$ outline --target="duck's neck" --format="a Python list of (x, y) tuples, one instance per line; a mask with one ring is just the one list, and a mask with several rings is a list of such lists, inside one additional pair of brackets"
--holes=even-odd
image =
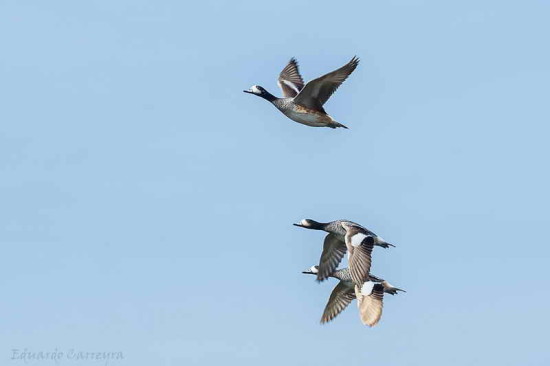
[(269, 101), (269, 102), (273, 102), (278, 99), (278, 98), (273, 95), (270, 93), (266, 91), (259, 96), (261, 97)]
[(308, 226), (309, 229), (318, 230), (325, 230), (325, 229), (328, 224), (327, 223), (323, 223), (317, 222), (313, 220), (310, 220), (310, 226)]

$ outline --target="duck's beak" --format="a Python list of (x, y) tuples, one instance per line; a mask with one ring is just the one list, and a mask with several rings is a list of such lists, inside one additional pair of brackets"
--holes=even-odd
[(243, 90), (243, 92), (252, 94), (254, 93), (250, 90)]
[(293, 223), (294, 226), (302, 227), (304, 226), (300, 223)]

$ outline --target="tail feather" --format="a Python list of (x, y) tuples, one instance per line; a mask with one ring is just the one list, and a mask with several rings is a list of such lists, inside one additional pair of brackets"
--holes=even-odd
[(331, 121), (333, 122), (327, 127), (333, 128), (333, 129), (341, 127), (342, 128), (349, 129), (348, 127), (342, 124), (335, 121)]
[(392, 244), (387, 242), (380, 238), (378, 238), (374, 245), (376, 245), (387, 249), (387, 248), (391, 247), (395, 247), (396, 246)]
[(384, 292), (388, 293), (392, 295), (395, 295), (399, 292), (397, 291), (406, 292), (405, 290), (398, 288), (394, 286), (388, 282), (384, 280), (383, 282), (382, 280), (382, 285), (384, 289)]
[(395, 295), (399, 292), (397, 291), (403, 292), (407, 292), (404, 290), (399, 288), (395, 288), (393, 287), (391, 288), (385, 288), (385, 292), (391, 294), (391, 295)]

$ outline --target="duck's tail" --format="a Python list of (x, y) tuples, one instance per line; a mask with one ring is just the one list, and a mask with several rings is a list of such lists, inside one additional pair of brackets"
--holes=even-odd
[(405, 290), (395, 287), (391, 284), (385, 280), (381, 282), (381, 283), (384, 288), (384, 292), (388, 293), (392, 295), (396, 295), (398, 292), (398, 291), (402, 292), (406, 292)]
[(331, 121), (333, 122), (327, 127), (333, 128), (333, 129), (341, 127), (342, 128), (349, 129), (348, 127), (342, 124), (335, 121)]

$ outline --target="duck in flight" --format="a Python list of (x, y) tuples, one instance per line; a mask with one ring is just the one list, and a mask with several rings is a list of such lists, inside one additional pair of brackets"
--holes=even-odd
[(357, 57), (353, 57), (347, 64), (340, 68), (305, 84), (298, 70), (298, 64), (295, 58), (292, 58), (280, 74), (278, 80), (278, 84), (281, 89), (283, 94), (283, 98), (276, 97), (258, 85), (254, 85), (248, 90), (244, 90), (244, 92), (256, 95), (269, 101), (286, 116), (294, 121), (305, 125), (314, 127), (347, 128), (345, 125), (337, 122), (324, 110), (323, 106), (330, 97), (355, 69), (360, 61)]
[[(381, 317), (383, 305), (383, 294), (388, 293), (394, 296), (399, 291), (406, 292), (406, 291), (395, 287), (385, 280), (377, 277), (373, 275), (369, 275), (367, 280), (359, 286), (353, 282), (349, 268), (344, 268), (335, 271), (328, 276), (341, 280), (333, 290), (326, 305), (320, 322), (323, 324), (332, 320), (344, 310), (352, 300), (357, 298), (360, 317), (364, 324), (372, 327), (377, 324)], [(301, 273), (317, 275), (319, 267), (315, 265)]]

